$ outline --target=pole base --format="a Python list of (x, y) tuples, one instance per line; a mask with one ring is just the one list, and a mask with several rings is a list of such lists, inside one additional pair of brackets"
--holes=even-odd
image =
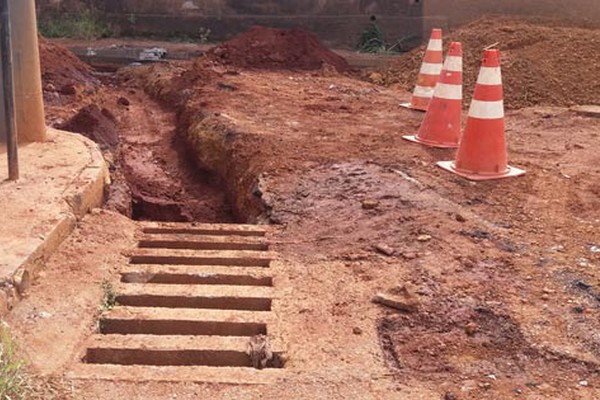
[(470, 180), (475, 181), (480, 181), (493, 180), (514, 177), (524, 175), (527, 171), (512, 167), (508, 166), (508, 170), (504, 173), (492, 174), (477, 174), (460, 171), (456, 169), (454, 161), (446, 161), (444, 162), (438, 162), (437, 165), (441, 168), (445, 170)]
[(403, 136), (403, 139), (416, 143), (430, 147), (439, 148), (444, 148), (451, 149), (458, 148), (458, 143), (456, 144), (449, 144), (433, 142), (423, 140), (418, 137), (419, 136), (413, 135), (415, 136)]

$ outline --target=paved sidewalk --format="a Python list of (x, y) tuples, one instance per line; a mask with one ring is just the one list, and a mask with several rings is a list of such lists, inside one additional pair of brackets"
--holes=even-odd
[(21, 178), (16, 182), (8, 182), (7, 159), (5, 146), (0, 149), (0, 315), (9, 310), (50, 255), (72, 231), (78, 219), (92, 208), (97, 207), (102, 203), (104, 188), (109, 181), (107, 168), (100, 151), (96, 144), (80, 135), (49, 129), (49, 142), (22, 145), (19, 150), (19, 159)]

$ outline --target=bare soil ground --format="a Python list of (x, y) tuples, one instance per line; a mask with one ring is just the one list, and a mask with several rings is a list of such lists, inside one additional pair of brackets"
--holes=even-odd
[[(224, 173), (242, 201), (239, 207), (251, 214), (252, 187), (259, 186), (265, 214), (273, 221), (284, 225), (282, 252), (311, 265), (342, 261), (347, 271), (338, 270), (337, 306), (331, 310), (332, 316), (358, 317), (352, 310), (359, 298), (366, 304), (375, 292), (409, 284), (423, 308), (409, 315), (389, 313), (378, 326), (383, 347), (399, 382), (409, 387), (426, 387), (463, 398), (503, 398), (521, 393), (532, 398), (592, 398), (597, 379), (597, 281), (594, 267), (598, 262), (598, 189), (594, 183), (599, 171), (596, 150), (598, 120), (580, 117), (562, 108), (533, 108), (509, 113), (507, 120), (511, 162), (529, 170), (523, 179), (473, 184), (436, 169), (433, 162), (453, 157), (450, 151), (429, 149), (404, 143), (399, 136), (416, 131), (421, 116), (398, 109), (398, 93), (327, 72), (300, 73), (233, 70), (199, 60), (195, 65), (155, 67), (140, 71), (155, 92), (173, 101), (180, 81), (198, 95), (181, 102), (180, 112), (203, 110), (190, 124), (189, 134), (212, 150), (226, 154), (226, 161), (237, 160), (245, 167)], [(373, 210), (364, 210), (360, 202), (374, 198), (379, 205)], [(380, 244), (393, 250), (392, 256), (382, 256), (374, 249)], [(196, 147), (205, 163), (215, 162)], [(238, 183), (247, 181), (250, 174), (255, 183), (244, 186)], [(352, 283), (346, 283), (344, 272), (352, 274)], [(160, 82), (175, 84), (172, 91)], [(359, 291), (350, 295), (342, 287)], [(217, 158), (214, 170), (222, 170)]]
[[(124, 71), (117, 82), (109, 78), (93, 95), (75, 94), (79, 104), (90, 102), (114, 110), (120, 131), (122, 155), (112, 161), (116, 165), (130, 158), (145, 165), (161, 159), (159, 172), (138, 175), (128, 182), (160, 182), (178, 159), (167, 145), (176, 127), (201, 165), (222, 179), (222, 192), (209, 198), (219, 205), (227, 195), (236, 216), (278, 224), (273, 240), (278, 253), (276, 286), (285, 300), (279, 310), (288, 350), (287, 376), (279, 385), (253, 386), (71, 381), (73, 398), (190, 399), (201, 397), (231, 399), (263, 398), (460, 399), (595, 399), (600, 397), (600, 321), (597, 316), (600, 305), (600, 157), (598, 153), (599, 119), (581, 117), (563, 108), (527, 108), (507, 113), (507, 133), (511, 163), (529, 171), (523, 178), (473, 184), (436, 168), (435, 161), (453, 158), (452, 151), (430, 149), (403, 141), (400, 136), (417, 131), (422, 115), (398, 107), (408, 92), (382, 87), (331, 71), (248, 70), (201, 59), (195, 62), (151, 66)], [(100, 303), (102, 278), (112, 279), (120, 251), (130, 245), (136, 227), (125, 218), (105, 211), (85, 219), (80, 228), (48, 265), (48, 275), (35, 285), (9, 318), (9, 324), (37, 371), (60, 377), (66, 371), (82, 338), (93, 330), (95, 305)], [(404, 289), (418, 308), (412, 312), (400, 312), (370, 303), (374, 293)], [(60, 102), (49, 108), (49, 119), (70, 118), (77, 110)], [(227, 219), (218, 213), (193, 216), (196, 220)], [(125, 95), (133, 104), (126, 107), (115, 102)], [(164, 110), (156, 101), (172, 107)]]

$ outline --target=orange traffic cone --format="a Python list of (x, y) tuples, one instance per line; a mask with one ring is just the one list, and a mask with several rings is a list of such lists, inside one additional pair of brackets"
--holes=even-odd
[(401, 106), (421, 111), (426, 111), (432, 96), (442, 68), (443, 60), (442, 37), (442, 29), (433, 29), (432, 34), (427, 47), (424, 58), (413, 94), (412, 99), (410, 103), (402, 103)]
[(495, 50), (486, 50), (469, 111), (467, 124), (461, 138), (455, 162), (438, 162), (439, 166), (449, 171), (471, 180), (479, 181), (511, 177), (526, 174), (524, 171), (507, 165), (507, 151), (505, 139), (503, 92), (500, 63), (500, 51)]
[(434, 94), (417, 136), (403, 136), (404, 139), (434, 147), (447, 148), (457, 148), (460, 137), (460, 129), (462, 109), (462, 45), (458, 42), (452, 42), (441, 73), (440, 78), (435, 88)]

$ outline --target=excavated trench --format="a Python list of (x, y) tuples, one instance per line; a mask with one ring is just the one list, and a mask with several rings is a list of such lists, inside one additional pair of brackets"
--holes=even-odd
[[(177, 137), (176, 129), (172, 129), (157, 145), (130, 147), (121, 160), (124, 166), (124, 175), (132, 194), (131, 217), (135, 220), (191, 222), (217, 222), (224, 223), (235, 222), (221, 181), (215, 174), (198, 168), (181, 139)], [(147, 153), (141, 157), (140, 163), (140, 150)], [(150, 153), (153, 160), (145, 159)], [(144, 180), (139, 179), (146, 176)]]
[[(119, 131), (119, 143), (110, 154), (113, 183), (110, 188), (106, 207), (120, 212), (139, 222), (141, 228), (127, 264), (121, 267), (120, 282), (114, 284), (114, 306), (100, 316), (98, 333), (91, 337), (82, 356), (83, 366), (96, 376), (112, 376), (116, 368), (149, 368), (148, 373), (140, 372), (140, 376), (156, 376), (164, 373), (168, 381), (175, 367), (189, 370), (178, 370), (177, 375), (193, 374), (195, 380), (227, 380), (227, 374), (236, 373), (236, 379), (249, 382), (256, 378), (255, 369), (283, 368), (282, 353), (278, 345), (266, 351), (260, 341), (274, 336), (273, 310), (276, 299), (270, 267), (272, 258), (265, 227), (233, 224), (236, 220), (245, 222), (253, 218), (240, 212), (234, 213), (235, 193), (229, 190), (217, 174), (198, 167), (196, 148), (186, 143), (187, 125), (180, 122), (177, 113), (159, 104), (140, 89), (129, 87), (122, 108), (114, 118)], [(110, 114), (101, 110), (91, 110), (98, 119), (111, 118)], [(218, 368), (217, 376), (209, 368)]]
[(130, 88), (121, 101), (128, 105), (121, 108), (118, 123), (120, 143), (114, 154), (113, 184), (109, 192), (107, 207), (128, 215), (134, 220), (147, 221), (229, 223), (239, 220), (245, 220), (245, 216), (234, 216), (223, 183), (216, 174), (198, 167), (187, 145), (182, 138), (181, 126), (175, 112), (161, 105), (140, 90)]

